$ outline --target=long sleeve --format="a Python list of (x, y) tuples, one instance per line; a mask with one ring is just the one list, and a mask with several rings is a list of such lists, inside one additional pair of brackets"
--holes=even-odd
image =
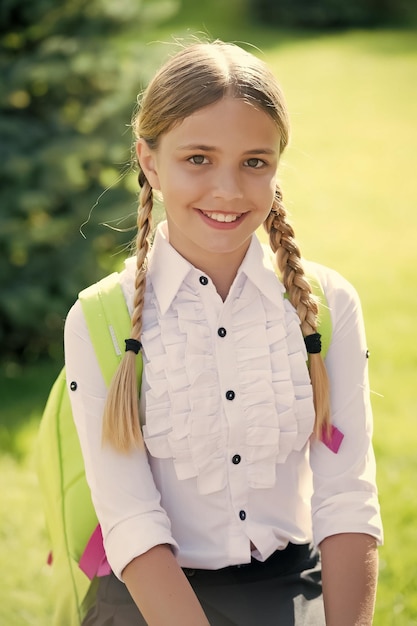
[(318, 268), (320, 279), (324, 287), (331, 313), (333, 327), (332, 340), (326, 359), (330, 382), (332, 422), (343, 432), (344, 438), (339, 453), (335, 454), (318, 441), (312, 442), (310, 459), (313, 472), (314, 492), (312, 500), (312, 511), (314, 538), (317, 545), (327, 536), (344, 532), (367, 533), (382, 541), (381, 523), (375, 478), (375, 459), (372, 444), (373, 425), (369, 391), (367, 348), (361, 305), (357, 294), (351, 285), (335, 272)]

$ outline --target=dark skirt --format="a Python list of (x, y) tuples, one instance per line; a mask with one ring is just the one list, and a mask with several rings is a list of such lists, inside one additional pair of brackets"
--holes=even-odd
[[(218, 570), (203, 570), (183, 569), (197, 596), (209, 621), (212, 626), (324, 626), (325, 622), (321, 583), (321, 570), (318, 552), (309, 545), (301, 545), (289, 544), (285, 550), (276, 552), (264, 563), (252, 559), (251, 564), (229, 567)], [(83, 626), (138, 626), (147, 625), (133, 601), (126, 587), (112, 574), (100, 580), (96, 605), (89, 613), (83, 622)], [(154, 591), (158, 597), (158, 589)]]

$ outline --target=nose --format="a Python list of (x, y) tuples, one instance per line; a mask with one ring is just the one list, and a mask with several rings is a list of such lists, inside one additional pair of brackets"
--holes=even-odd
[(218, 168), (215, 173), (213, 189), (213, 198), (229, 201), (243, 198), (243, 192), (239, 172), (238, 172), (231, 168)]

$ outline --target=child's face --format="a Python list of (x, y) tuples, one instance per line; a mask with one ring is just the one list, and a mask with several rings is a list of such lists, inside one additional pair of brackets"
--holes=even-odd
[(170, 244), (185, 258), (198, 267), (207, 266), (211, 259), (217, 263), (221, 254), (224, 261), (240, 264), (249, 245), (252, 233), (261, 225), (268, 215), (273, 203), (279, 154), (280, 134), (272, 119), (264, 112), (239, 99), (225, 98), (192, 114), (161, 137), (156, 150), (150, 150), (144, 141), (139, 141), (138, 153), (142, 168), (152, 187), (162, 192), (167, 216)]

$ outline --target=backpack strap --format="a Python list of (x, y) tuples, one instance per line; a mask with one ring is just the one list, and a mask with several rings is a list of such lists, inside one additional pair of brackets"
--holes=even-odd
[[(131, 319), (120, 283), (119, 274), (115, 272), (80, 292), (79, 297), (90, 336), (105, 383), (109, 386), (116, 370), (124, 354), (124, 340), (130, 336), (131, 324)], [(108, 575), (111, 570), (106, 558), (100, 525), (97, 525), (94, 530), (79, 560), (79, 567), (91, 581), (96, 577)], [(140, 352), (136, 361), (139, 392), (142, 375), (143, 364)]]
[[(130, 336), (131, 324), (131, 319), (120, 283), (119, 274), (115, 272), (80, 292), (79, 296), (89, 333), (105, 383), (109, 386), (115, 372), (124, 354), (124, 340)], [(136, 360), (138, 381), (141, 381), (143, 365), (140, 352)]]

